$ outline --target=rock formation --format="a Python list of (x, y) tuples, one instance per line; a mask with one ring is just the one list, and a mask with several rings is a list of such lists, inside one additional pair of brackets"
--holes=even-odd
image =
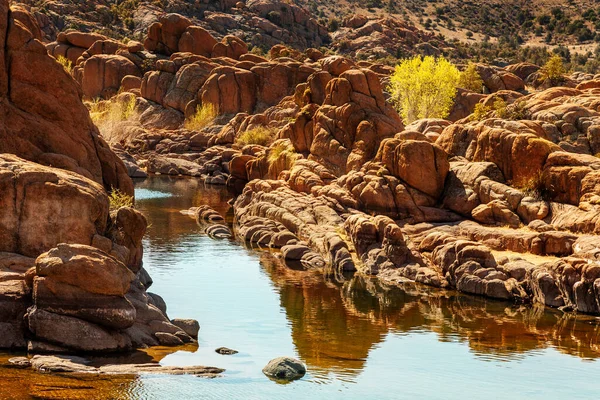
[[(105, 105), (134, 104), (132, 116), (112, 124), (106, 136), (128, 162), (128, 171), (194, 176), (213, 184), (226, 184), (240, 193), (235, 202), (236, 232), (211, 219), (211, 210), (194, 210), (194, 215), (207, 234), (219, 239), (235, 235), (253, 246), (278, 248), (285, 262), (336, 274), (352, 271), (393, 282), (408, 279), (432, 286), (521, 303), (531, 302), (589, 313), (600, 314), (600, 282), (597, 238), (600, 231), (600, 128), (598, 79), (588, 74), (573, 74), (563, 79), (563, 87), (553, 87), (534, 64), (521, 63), (505, 67), (476, 64), (486, 94), (459, 90), (448, 120), (428, 119), (405, 125), (389, 100), (386, 88), (392, 68), (373, 61), (375, 57), (413, 53), (439, 55), (451, 53), (455, 49), (437, 37), (391, 19), (374, 20), (358, 15), (344, 19), (342, 28), (332, 35), (342, 56), (307, 47), (321, 44), (328, 36), (303, 8), (274, 1), (254, 0), (241, 4), (203, 2), (201, 22), (194, 13), (178, 14), (176, 8), (191, 9), (175, 1), (163, 15), (146, 10), (144, 43), (124, 43), (71, 31), (61, 33), (47, 49), (75, 60), (73, 75), (87, 98), (105, 97)], [(152, 339), (165, 344), (188, 339), (153, 311), (148, 317), (143, 310), (152, 306), (152, 298), (144, 298), (139, 241), (142, 223), (131, 209), (109, 214), (99, 206), (94, 213), (85, 213), (87, 223), (70, 243), (101, 248), (138, 276), (129, 280), (130, 288), (106, 303), (118, 331), (133, 321), (126, 300), (136, 309), (136, 319), (123, 333), (136, 344)], [(123, 167), (91, 127), (92, 154), (53, 149), (26, 152), (27, 145), (6, 150), (29, 160), (73, 171), (104, 185), (128, 191)], [(9, 61), (17, 63), (25, 43), (38, 34), (24, 11), (9, 31)], [(22, 110), (19, 83), (27, 78), (11, 70), (7, 81), (17, 88), (4, 93)], [(12, 248), (7, 250), (32, 258), (57, 246), (45, 243), (34, 251)], [(81, 109), (77, 89), (64, 72), (56, 70), (77, 103), (74, 109)], [(474, 116), (476, 104), (493, 108), (499, 98), (507, 107)], [(43, 301), (28, 313), (32, 322), (49, 312)], [(75, 137), (86, 123), (63, 123), (68, 137)], [(271, 48), (267, 57), (248, 51), (261, 42)], [(60, 318), (72, 318), (68, 302), (58, 306)], [(102, 325), (84, 310), (74, 318)], [(84, 197), (91, 204), (104, 202), (101, 187), (96, 196)], [(72, 179), (53, 172), (59, 183)], [(43, 299), (46, 283), (35, 286)], [(151, 332), (144, 327), (160, 325), (163, 330)], [(118, 237), (116, 225), (124, 228), (125, 237)], [(26, 298), (27, 287), (14, 294)], [(261, 33), (250, 37), (239, 31)], [(11, 122), (7, 132), (19, 125)]]
[[(10, 11), (8, 1), (0, 1), (0, 36), (5, 42), (0, 57), (0, 94), (3, 119), (0, 131), (0, 204), (3, 210), (0, 216), (0, 348), (27, 349), (32, 352), (115, 352), (153, 345), (178, 345), (193, 342), (198, 332), (190, 321), (168, 320), (163, 299), (146, 291), (153, 282), (142, 266), (142, 240), (147, 224), (143, 215), (129, 206), (110, 210), (107, 191), (118, 191), (125, 195), (133, 195), (133, 184), (123, 163), (100, 136), (81, 100), (81, 92), (76, 82), (47, 52), (31, 17), (21, 9)], [(85, 48), (97, 42), (98, 38), (68, 33), (65, 38), (74, 46)]]
[(12, 153), (31, 161), (72, 171), (101, 184), (107, 189), (115, 188), (129, 194), (133, 193), (133, 187), (122, 162), (118, 159), (99, 135), (89, 116), (88, 110), (81, 102), (79, 88), (63, 68), (53, 58), (48, 56), (44, 45), (29, 31), (28, 26), (17, 19), (11, 17), (8, 3), (3, 1), (0, 7), (0, 35), (4, 51), (0, 61), (2, 73), (0, 73), (0, 87), (1, 109), (4, 116), (0, 133), (0, 153)]

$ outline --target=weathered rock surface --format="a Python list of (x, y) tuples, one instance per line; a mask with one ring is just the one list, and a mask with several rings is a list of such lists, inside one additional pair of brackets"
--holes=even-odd
[(212, 378), (217, 376), (225, 371), (219, 368), (198, 366), (175, 367), (171, 366), (163, 366), (159, 364), (110, 364), (97, 367), (91, 366), (89, 361), (82, 357), (70, 356), (48, 356), (36, 355), (31, 358), (21, 357), (16, 357), (9, 360), (13, 367), (23, 369), (30, 368), (37, 372), (44, 373), (57, 373), (71, 375), (129, 375), (152, 374), (185, 375), (195, 375), (195, 376)]
[(105, 141), (99, 137), (97, 129), (93, 124), (85, 107), (81, 102), (78, 86), (56, 60), (48, 55), (44, 46), (24, 24), (10, 15), (7, 1), (0, 5), (1, 36), (3, 40), (3, 54), (0, 58), (0, 68), (4, 71), (0, 76), (0, 96), (3, 100), (2, 105), (2, 112), (5, 116), (0, 134), (0, 153), (11, 153), (28, 160), (76, 172), (101, 184), (108, 190), (114, 187), (126, 193), (133, 194), (133, 186), (123, 164), (109, 148)]
[[(0, 221), (0, 250), (35, 257), (60, 243), (75, 243), (90, 245), (95, 235), (102, 235), (106, 229), (108, 217), (108, 198), (101, 185), (75, 173), (28, 162), (13, 155), (3, 154), (0, 158), (0, 201), (3, 211)], [(63, 206), (68, 201), (68, 207)]]
[(263, 373), (272, 379), (284, 381), (293, 381), (302, 378), (306, 372), (306, 367), (298, 360), (287, 357), (281, 357), (271, 360), (263, 369)]

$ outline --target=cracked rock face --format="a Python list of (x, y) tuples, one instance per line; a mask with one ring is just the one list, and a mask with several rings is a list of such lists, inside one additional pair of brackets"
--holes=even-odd
[[(108, 189), (133, 195), (133, 186), (123, 163), (101, 138), (81, 100), (81, 94), (76, 83), (54, 59), (48, 55), (33, 21), (24, 10), (10, 11), (8, 1), (0, 1), (0, 112), (3, 116), (0, 126), (0, 289), (0, 348), (19, 349), (27, 348), (32, 352), (115, 352), (155, 345), (178, 345), (195, 342), (188, 332), (197, 338), (198, 326), (191, 320), (176, 326), (168, 319), (162, 298), (146, 292), (152, 282), (142, 265), (142, 241), (147, 225), (145, 217), (133, 208), (122, 207), (109, 213)], [(71, 40), (84, 46), (90, 42), (90, 37), (70, 34)]]
[(11, 153), (27, 160), (72, 171), (103, 185), (106, 189), (117, 188), (128, 194), (133, 194), (133, 185), (123, 164), (98, 134), (81, 99), (81, 93), (76, 84), (57, 61), (48, 55), (45, 47), (30, 30), (30, 22), (22, 16), (28, 13), (22, 12), (13, 14), (10, 10), (8, 1), (0, 1), (0, 46), (3, 50), (0, 56), (0, 112), (3, 117), (0, 127), (0, 153)]

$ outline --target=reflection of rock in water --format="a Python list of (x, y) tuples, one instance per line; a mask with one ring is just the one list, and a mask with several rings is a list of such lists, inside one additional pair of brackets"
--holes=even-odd
[(29, 369), (25, 370), (2, 367), (8, 364), (8, 358), (13, 356), (0, 356), (0, 379), (2, 383), (0, 393), (2, 399), (28, 399), (32, 398), (49, 399), (95, 399), (99, 400), (128, 399), (130, 393), (134, 393), (138, 378), (131, 376), (73, 376), (69, 377), (49, 374), (41, 374)]
[[(162, 247), (180, 242), (182, 237), (197, 229), (194, 220), (182, 215), (179, 211), (202, 205), (208, 205), (231, 222), (232, 218), (231, 208), (228, 203), (232, 196), (225, 187), (206, 185), (200, 180), (185, 178), (176, 178), (165, 176), (152, 176), (147, 179), (136, 184), (136, 189), (161, 193), (163, 197), (153, 197), (137, 199), (136, 204), (152, 223), (148, 230), (147, 240), (151, 243), (146, 247)], [(164, 198), (164, 194), (171, 195)]]
[(594, 317), (566, 314), (539, 306), (514, 306), (509, 303), (443, 291), (412, 283), (397, 286), (387, 285), (378, 280), (355, 275), (344, 283), (326, 281), (321, 274), (287, 269), (274, 256), (264, 253), (261, 259), (261, 263), (279, 290), (282, 305), (292, 326), (292, 337), (299, 354), (313, 373), (339, 371), (343, 374), (358, 374), (362, 369), (371, 348), (382, 341), (387, 332), (401, 333), (422, 330), (438, 333), (440, 341), (465, 341), (479, 357), (501, 360), (517, 359), (533, 351), (553, 346), (565, 353), (584, 358), (600, 358), (600, 326)]
[(261, 258), (261, 263), (279, 290), (282, 305), (292, 326), (292, 337), (299, 354), (313, 375), (332, 371), (344, 375), (358, 374), (363, 368), (370, 349), (376, 343), (380, 342), (387, 331), (386, 324), (371, 320), (349, 310), (341, 296), (341, 288), (339, 284), (324, 281), (322, 274), (291, 270), (281, 266), (271, 257), (266, 255)]
[[(64, 399), (126, 400), (130, 398), (144, 398), (144, 393), (139, 391), (143, 388), (138, 377), (133, 375), (89, 375), (47, 374), (36, 372), (32, 368), (18, 369), (10, 367), (9, 359), (16, 356), (13, 354), (0, 354), (0, 399), (7, 399)], [(177, 348), (156, 347), (138, 351), (128, 354), (117, 354), (105, 357), (99, 356), (89, 357), (92, 366), (97, 367), (108, 364), (135, 364), (158, 363), (166, 356), (177, 351), (193, 352), (197, 350), (197, 345), (188, 345)]]

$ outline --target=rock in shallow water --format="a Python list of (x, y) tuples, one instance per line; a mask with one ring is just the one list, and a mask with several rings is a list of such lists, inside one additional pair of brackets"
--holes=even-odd
[(270, 361), (262, 370), (265, 375), (272, 379), (280, 381), (293, 381), (302, 378), (306, 373), (306, 367), (298, 360), (287, 357), (280, 357)]
[(238, 351), (224, 347), (219, 347), (221, 348), (218, 348), (214, 351), (222, 355), (233, 355), (238, 353)]
[(146, 373), (151, 374), (190, 375), (208, 377), (214, 377), (225, 371), (222, 369), (213, 367), (195, 366), (178, 367), (174, 366), (163, 366), (157, 363), (139, 364), (126, 364), (106, 365), (98, 367), (89, 366), (90, 362), (85, 358), (73, 356), (43, 356), (37, 355), (32, 358), (22, 357), (17, 357), (9, 359), (9, 365), (15, 368), (23, 369), (30, 368), (37, 372), (48, 373), (87, 374), (103, 375), (107, 374), (114, 375), (134, 375)]
[(198, 338), (198, 333), (200, 329), (200, 326), (197, 320), (191, 319), (174, 319), (170, 321), (174, 325), (182, 329), (188, 335), (193, 338)]

